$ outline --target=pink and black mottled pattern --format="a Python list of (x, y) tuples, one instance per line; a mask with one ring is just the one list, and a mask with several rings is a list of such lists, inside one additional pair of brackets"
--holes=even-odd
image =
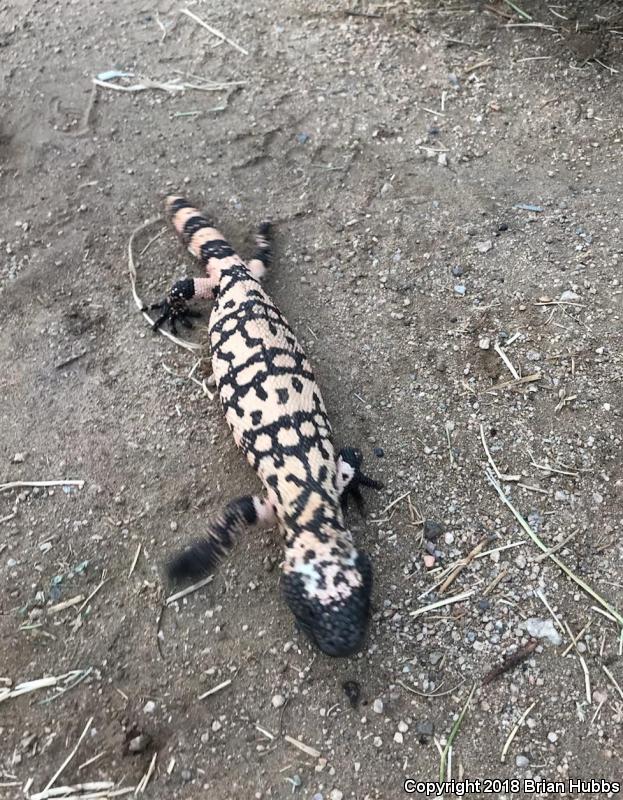
[(180, 237), (205, 268), (206, 278), (186, 278), (176, 282), (167, 298), (157, 306), (162, 312), (154, 327), (167, 320), (192, 326), (189, 316), (196, 314), (185, 303), (194, 297), (214, 299), (209, 324), (213, 371), (226, 418), (235, 439), (266, 488), (266, 498), (245, 497), (232, 501), (209, 527), (206, 536), (172, 559), (167, 569), (173, 579), (195, 577), (214, 567), (242, 531), (249, 526), (278, 526), (284, 537), (285, 549), (282, 582), (284, 596), (300, 626), (325, 653), (337, 656), (349, 655), (362, 647), (368, 623), (373, 572), (367, 555), (356, 548), (344, 521), (343, 508), (349, 494), (361, 502), (359, 486), (381, 487), (360, 472), (361, 454), (347, 447), (336, 458), (331, 437), (331, 428), (313, 371), (289, 324), (259, 283), (271, 259), (270, 225), (264, 222), (257, 235), (257, 251), (246, 265), (221, 235), (189, 202), (179, 196), (167, 199), (167, 210)]

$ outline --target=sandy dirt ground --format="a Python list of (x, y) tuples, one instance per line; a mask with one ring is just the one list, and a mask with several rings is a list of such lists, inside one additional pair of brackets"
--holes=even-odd
[[(389, 3), (383, 6), (259, 0), (196, 3), (188, 8), (247, 52), (219, 40), (172, 3), (7, 0), (0, 7), (0, 285), (1, 456), (3, 481), (81, 480), (84, 486), (3, 488), (0, 497), (0, 797), (10, 800), (43, 792), (86, 732), (53, 787), (86, 784), (128, 792), (153, 768), (143, 795), (155, 798), (399, 798), (405, 779), (436, 780), (453, 726), (472, 695), (453, 742), (446, 774), (456, 779), (618, 779), (622, 778), (623, 670), (617, 615), (623, 613), (622, 314), (623, 12), (615, 2), (504, 3)], [(333, 421), (337, 443), (361, 447), (367, 472), (386, 484), (349, 523), (375, 564), (374, 612), (367, 649), (354, 659), (331, 660), (302, 638), (279, 594), (280, 541), (272, 532), (247, 537), (206, 587), (163, 609), (165, 559), (196, 534), (229, 498), (257, 490), (258, 481), (233, 444), (218, 407), (188, 375), (199, 357), (150, 332), (133, 302), (128, 279), (127, 240), (134, 229), (161, 212), (164, 194), (180, 190), (209, 211), (246, 256), (257, 221), (270, 214), (277, 228), (276, 261), (266, 284), (308, 350)], [(198, 270), (161, 220), (141, 230), (134, 243), (140, 296), (158, 300), (174, 279)], [(603, 599), (591, 596), (540, 551), (488, 480), (485, 440), (503, 492), (547, 548)], [(92, 77), (113, 69), (135, 74), (113, 84), (186, 82), (186, 91), (93, 89)], [(56, 685), (13, 696), (18, 684), (55, 675)], [(192, 377), (210, 378), (206, 352)], [(493, 796), (522, 796), (501, 785)], [(489, 674), (515, 653), (504, 674)], [(190, 337), (204, 343), (202, 325)]]

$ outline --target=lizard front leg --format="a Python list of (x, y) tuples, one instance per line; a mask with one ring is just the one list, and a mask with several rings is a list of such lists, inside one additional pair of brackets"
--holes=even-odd
[(193, 542), (189, 547), (172, 558), (167, 565), (167, 574), (171, 580), (180, 580), (199, 577), (211, 571), (225, 556), (247, 527), (269, 528), (276, 524), (277, 519), (274, 506), (268, 499), (255, 496), (243, 496), (230, 502), (210, 525), (206, 537)]
[(268, 221), (264, 221), (259, 226), (256, 235), (256, 250), (252, 258), (248, 262), (247, 267), (256, 280), (261, 280), (265, 274), (272, 261), (272, 224)]
[(181, 322), (186, 328), (192, 328), (193, 326), (190, 318), (200, 317), (202, 312), (188, 307), (187, 302), (193, 298), (202, 299), (212, 299), (214, 295), (212, 281), (208, 278), (184, 278), (179, 280), (174, 284), (169, 293), (162, 301), (153, 304), (148, 308), (159, 310), (161, 313), (154, 323), (153, 330), (157, 330), (167, 319), (173, 333), (177, 334), (177, 321)]
[(336, 464), (337, 468), (337, 487), (343, 511), (347, 509), (349, 499), (352, 497), (360, 513), (364, 512), (364, 501), (360, 489), (362, 487), (378, 490), (383, 489), (383, 484), (370, 478), (360, 471), (363, 458), (361, 452), (355, 448), (345, 447), (339, 452)]

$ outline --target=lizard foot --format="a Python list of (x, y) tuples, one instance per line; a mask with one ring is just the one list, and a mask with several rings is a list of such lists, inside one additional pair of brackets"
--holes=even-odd
[(381, 491), (383, 484), (365, 475), (361, 470), (361, 466), (363, 459), (361, 452), (355, 448), (345, 447), (339, 452), (337, 467), (341, 506), (345, 512), (348, 507), (348, 502), (352, 498), (359, 512), (363, 515), (365, 510), (364, 498), (361, 492), (361, 487)]
[(152, 327), (155, 332), (168, 320), (172, 333), (177, 334), (177, 321), (187, 328), (193, 328), (191, 318), (201, 317), (201, 312), (188, 307), (187, 303), (195, 294), (194, 280), (186, 278), (176, 282), (171, 289), (170, 293), (161, 302), (150, 304), (149, 309), (162, 311)]

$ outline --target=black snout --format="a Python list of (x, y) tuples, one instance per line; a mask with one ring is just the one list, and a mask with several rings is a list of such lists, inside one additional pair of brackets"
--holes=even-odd
[(294, 572), (284, 575), (283, 582), (284, 596), (300, 627), (309, 638), (326, 654), (335, 657), (347, 657), (361, 650), (364, 644), (369, 622), (372, 585), (372, 571), (368, 556), (359, 552), (356, 562), (356, 567), (362, 579), (360, 586), (351, 590), (349, 595), (328, 604), (321, 603), (318, 599), (308, 596), (302, 578)]

